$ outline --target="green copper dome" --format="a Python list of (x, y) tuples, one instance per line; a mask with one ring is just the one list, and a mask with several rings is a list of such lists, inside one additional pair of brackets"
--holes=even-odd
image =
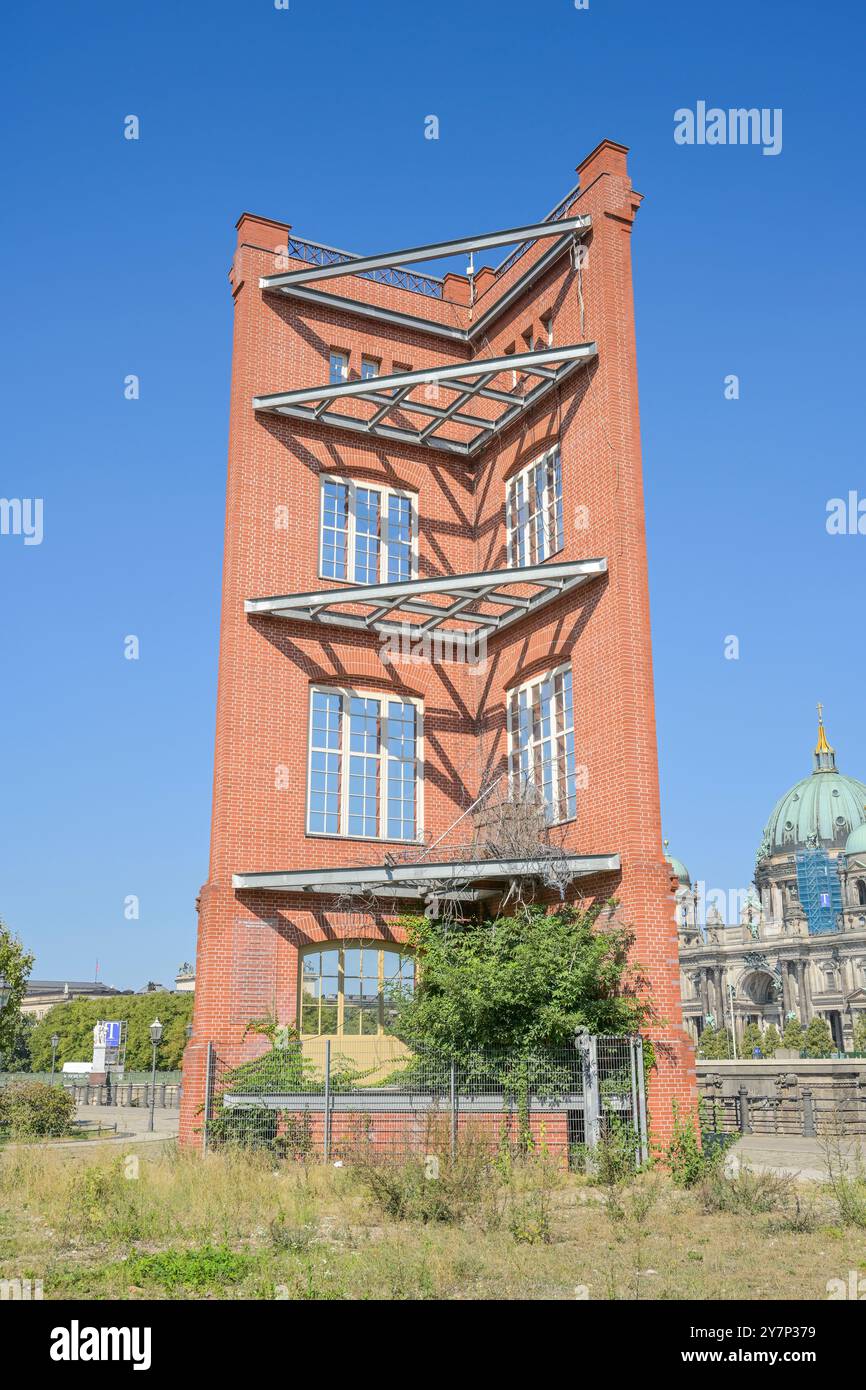
[(850, 856), (866, 854), (866, 823), (863, 823), (851, 832), (846, 842), (845, 849), (845, 853)]
[[(689, 872), (685, 865), (677, 858), (665, 852), (665, 859), (681, 884), (690, 885), (691, 882)], [(664, 841), (665, 851), (667, 851), (668, 841)]]
[(818, 740), (814, 753), (814, 766), (812, 774), (795, 784), (776, 804), (767, 823), (757, 857), (758, 861), (782, 852), (794, 853), (797, 849), (811, 845), (831, 849), (844, 849), (847, 840), (866, 823), (866, 784), (836, 770), (834, 749), (828, 744), (822, 720), (819, 724)]

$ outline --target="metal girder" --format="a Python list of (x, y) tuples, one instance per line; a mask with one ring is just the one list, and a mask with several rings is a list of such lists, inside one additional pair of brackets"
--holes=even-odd
[(528, 373), (536, 366), (542, 367), (550, 363), (574, 360), (587, 356), (592, 345), (584, 343), (504, 355), (496, 358), (481, 358), (451, 362), (441, 366), (350, 381), (307, 387), (255, 397), (253, 403), (255, 409), (262, 409), (287, 404), (301, 404), (324, 400), (334, 401), (356, 397), (363, 398), (373, 390), (380, 394), (387, 390), (422, 385), (453, 385), (452, 389), (465, 390), (463, 379), (522, 369)]
[[(475, 322), (464, 328), (444, 323), (440, 321), (385, 308), (381, 306), (300, 285), (271, 286), (265, 283), (266, 277), (261, 281), (263, 289), (278, 292), (285, 296), (323, 308), (379, 321), (470, 345), (488, 333), (494, 321), (550, 267), (574, 242), (576, 234), (565, 234), (520, 276), (509, 289), (497, 297)], [(490, 292), (489, 289), (475, 307), (481, 307)]]
[[(252, 405), (256, 411), (299, 418), (424, 446), (430, 446), (467, 455), (475, 454), (496, 432), (532, 406), (572, 372), (597, 356), (596, 343), (589, 342), (447, 364), (437, 367), (352, 381), (303, 388), (254, 397)], [(504, 371), (538, 377), (538, 383), (524, 395), (496, 389), (489, 383)], [(383, 417), (396, 408), (432, 417), (434, 424), (419, 430), (386, 425)], [(413, 401), (410, 394), (417, 388), (434, 385), (455, 392), (456, 399), (444, 407), (433, 407), (426, 401)], [(476, 396), (494, 400), (507, 407), (496, 417), (489, 420), (465, 414), (462, 408)], [(363, 401), (376, 407), (373, 414), (365, 419), (344, 415), (326, 408), (345, 399)], [(457, 440), (436, 432), (449, 421), (477, 431), (471, 440)]]
[(351, 274), (361, 274), (385, 267), (401, 268), (415, 263), (447, 257), (463, 252), (480, 250), (569, 233), (586, 232), (592, 224), (588, 215), (561, 219), (557, 222), (545, 222), (363, 257), (354, 256), (344, 261), (261, 277), (259, 286), (264, 290), (273, 290)]
[[(468, 861), (454, 860), (433, 863), (423, 862), (389, 865), (366, 865), (343, 868), (303, 869), (281, 872), (234, 873), (231, 886), (237, 890), (261, 890), (283, 892), (329, 893), (350, 890), (399, 890), (392, 896), (424, 896), (428, 886), (451, 880), (467, 886), (477, 881), (493, 880), (505, 883), (514, 878), (537, 877), (540, 871), (540, 861), (536, 859), (512, 860), (481, 859)], [(620, 869), (619, 853), (589, 855), (563, 855), (562, 862), (574, 877), (585, 877), (601, 873), (614, 873)], [(458, 887), (449, 887), (449, 893), (461, 891)]]
[[(418, 316), (385, 309), (375, 305), (337, 295), (327, 291), (320, 291), (297, 285), (280, 287), (277, 291), (285, 296), (331, 310), (358, 315), (397, 326), (433, 334), (458, 342), (467, 343), (470, 337), (465, 329), (444, 324)], [(262, 288), (272, 290), (276, 288), (263, 284)]]
[[(248, 599), (244, 608), (248, 614), (327, 624), (383, 633), (397, 633), (421, 639), (450, 620), (474, 624), (473, 628), (443, 629), (443, 636), (476, 640), (499, 631), (608, 570), (606, 558), (552, 562), (520, 568), (331, 589), (321, 591)], [(398, 610), (430, 619), (424, 623), (384, 621), (384, 615)], [(501, 590), (517, 584), (537, 585), (539, 592), (529, 597), (514, 597)], [(492, 615), (470, 610), (476, 605), (490, 603), (504, 607), (505, 613)], [(343, 605), (368, 605), (371, 611), (366, 614), (338, 612)], [(453, 600), (447, 607), (425, 601), (424, 597), (438, 594)]]

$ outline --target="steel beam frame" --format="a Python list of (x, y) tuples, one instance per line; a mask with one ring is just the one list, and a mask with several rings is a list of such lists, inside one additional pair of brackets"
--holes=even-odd
[[(289, 416), (425, 446), (431, 446), (471, 457), (493, 436), (577, 369), (598, 356), (595, 342), (548, 348), (493, 358), (478, 358), (431, 368), (255, 396), (252, 408), (261, 413)], [(539, 380), (524, 396), (489, 385), (501, 373), (518, 372)], [(433, 424), (418, 430), (384, 424), (386, 415), (397, 409), (432, 417)], [(455, 393), (456, 399), (444, 407), (410, 399), (413, 390), (434, 384)], [(507, 407), (491, 420), (467, 414), (463, 408), (477, 397), (496, 401)], [(343, 415), (327, 406), (350, 398), (375, 406), (373, 415), (365, 419)], [(436, 433), (448, 421), (477, 430), (472, 440), (461, 441)]]
[(321, 266), (309, 266), (302, 269), (259, 278), (262, 290), (273, 290), (351, 274), (362, 274), (384, 268), (402, 269), (409, 265), (467, 252), (560, 235), (564, 233), (578, 234), (589, 230), (592, 220), (586, 215), (580, 215), (553, 222), (544, 222), (389, 252), (366, 256), (354, 256), (344, 261)]
[[(467, 861), (455, 860), (385, 865), (367, 865), (342, 868), (308, 869), (280, 872), (235, 873), (232, 877), (232, 887), (239, 891), (260, 890), (282, 892), (330, 893), (351, 890), (392, 891), (391, 896), (423, 897), (428, 890), (444, 880), (468, 886), (478, 881), (497, 880), (506, 883), (512, 878), (538, 877), (541, 863), (536, 859), (514, 860), (481, 859)], [(601, 873), (614, 873), (620, 869), (619, 853), (589, 855), (565, 855), (562, 860), (574, 877), (585, 877)], [(449, 888), (449, 893), (459, 893), (459, 887)]]
[[(543, 563), (535, 566), (343, 588), (249, 599), (245, 603), (245, 613), (392, 634), (405, 634), (420, 639), (438, 629), (450, 637), (474, 642), (500, 632), (570, 591), (607, 572), (607, 561), (603, 558)], [(502, 590), (517, 584), (536, 585), (538, 592), (529, 597), (509, 595)], [(396, 611), (429, 619), (422, 623), (408, 621), (384, 621), (386, 615)], [(494, 604), (504, 609), (504, 613), (492, 615), (475, 610), (474, 605)], [(339, 608), (346, 605), (369, 605), (367, 614), (339, 612)], [(432, 595), (442, 595), (453, 601), (445, 607), (425, 600)], [(473, 626), (444, 629), (443, 624), (454, 621)]]

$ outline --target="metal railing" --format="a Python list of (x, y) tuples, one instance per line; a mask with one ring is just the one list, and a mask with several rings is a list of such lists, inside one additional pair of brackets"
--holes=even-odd
[[(437, 276), (419, 273), (397, 267), (386, 267), (364, 272), (357, 272), (359, 276), (430, 297), (442, 299), (444, 280)], [(288, 257), (321, 266), (345, 264), (347, 273), (352, 273), (351, 261), (356, 258), (350, 253), (322, 244), (291, 236), (286, 244)]]
[(866, 1135), (866, 1088), (863, 1084), (819, 1081), (806, 1085), (784, 1081), (770, 1094), (751, 1092), (744, 1086), (739, 1087), (736, 1094), (726, 1094), (704, 1080), (701, 1084), (702, 1124), (708, 1132), (817, 1137), (841, 1132), (853, 1136)]
[[(542, 220), (546, 222), (552, 222), (560, 220), (564, 217), (572, 204), (579, 195), (579, 184), (568, 192), (560, 201)], [(495, 273), (497, 278), (513, 267), (537, 241), (533, 240), (521, 244), (500, 262), (495, 268)]]
[(361, 1150), (396, 1158), (450, 1151), (452, 1158), (459, 1144), (470, 1143), (493, 1151), (543, 1151), (572, 1166), (613, 1133), (628, 1136), (638, 1165), (648, 1157), (643, 1048), (639, 1037), (596, 1037), (580, 1033), (574, 1045), (540, 1053), (480, 1050), (457, 1056), (430, 1049), (410, 1051), (390, 1037), (333, 1037), (276, 1047), (258, 1057), (231, 1067), (213, 1052), (203, 1123), (204, 1148), (264, 1149), (286, 1159), (309, 1161), (351, 1160)]

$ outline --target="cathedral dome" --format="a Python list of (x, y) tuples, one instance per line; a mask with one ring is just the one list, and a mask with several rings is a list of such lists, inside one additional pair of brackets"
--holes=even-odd
[(808, 846), (820, 846), (826, 849), (843, 849), (848, 839), (866, 823), (866, 783), (840, 773), (836, 768), (834, 751), (827, 741), (822, 719), (819, 727), (812, 774), (798, 782), (780, 798), (769, 817), (757, 856), (759, 860), (784, 852), (792, 853)]
[[(685, 865), (677, 858), (665, 852), (665, 859), (674, 874), (679, 881), (681, 885), (690, 885), (691, 883), (689, 872)], [(667, 841), (665, 841), (665, 850), (667, 851)]]
[(846, 842), (845, 849), (846, 855), (862, 855), (866, 854), (866, 821), (851, 832)]

